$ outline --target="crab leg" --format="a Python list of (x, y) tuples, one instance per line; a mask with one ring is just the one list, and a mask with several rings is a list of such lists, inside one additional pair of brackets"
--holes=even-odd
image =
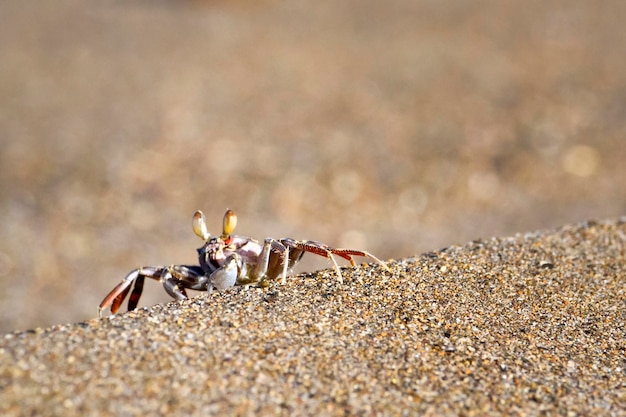
[[(137, 306), (142, 293), (145, 280), (145, 276), (140, 274), (136, 278), (128, 303), (128, 311), (134, 310)], [(117, 302), (116, 309), (117, 310), (123, 301), (124, 295), (123, 297), (121, 293), (114, 301), (114, 306)]]
[[(174, 276), (171, 268), (166, 268), (163, 272), (161, 279), (161, 281), (166, 292), (173, 298), (179, 300), (188, 298), (185, 289), (181, 286), (179, 284), (181, 281)], [(129, 311), (130, 309), (130, 303), (129, 305)]]
[[(316, 254), (330, 259), (336, 271), (340, 283), (343, 283), (343, 278), (339, 266), (333, 256), (333, 249), (324, 244), (313, 241), (299, 241), (289, 238), (285, 238), (280, 241), (286, 247), (305, 252)], [(338, 253), (337, 255), (349, 260), (351, 260), (349, 255), (342, 253)]]
[(297, 241), (289, 238), (281, 239), (281, 241), (286, 247), (323, 256), (331, 260), (338, 276), (340, 283), (343, 283), (343, 279), (338, 265), (333, 255), (336, 255), (349, 261), (352, 266), (356, 266), (353, 256), (369, 257), (375, 261), (387, 270), (390, 270), (385, 263), (370, 253), (365, 251), (341, 248), (332, 248), (319, 242), (313, 241)]
[(116, 314), (125, 298), (126, 298), (132, 287), (132, 292), (129, 299), (128, 306), (128, 312), (135, 309), (142, 294), (145, 278), (150, 278), (162, 282), (166, 291), (173, 297), (177, 299), (183, 299), (187, 297), (183, 287), (179, 283), (184, 282), (187, 288), (201, 290), (206, 290), (207, 278), (200, 266), (175, 265), (170, 267), (158, 266), (159, 267), (152, 266), (142, 267), (132, 271), (106, 296), (100, 304), (98, 310), (99, 317), (103, 316), (101, 312), (110, 306), (111, 313)]
[(385, 270), (390, 271), (390, 270), (386, 263), (367, 251), (363, 251), (350, 249), (340, 248), (328, 248), (332, 253), (348, 260), (349, 260), (352, 266), (356, 265), (351, 256), (357, 256), (370, 258), (383, 267)]
[(163, 285), (167, 293), (174, 298), (179, 300), (188, 298), (185, 288), (202, 291), (206, 291), (207, 289), (208, 277), (200, 266), (184, 265), (173, 265), (165, 268), (159, 280)]
[[(147, 276), (159, 280), (164, 267), (143, 267), (132, 271), (102, 300), (97, 311), (100, 318), (103, 310), (110, 306), (113, 314), (117, 313), (121, 304), (128, 294), (133, 284), (138, 280), (139, 276), (143, 277)], [(137, 288), (133, 290), (129, 303), (136, 303), (140, 297), (143, 285), (142, 281)]]
[[(117, 295), (112, 301), (111, 306), (111, 311), (118, 311), (122, 303), (128, 294), (131, 288), (131, 284), (127, 284), (129, 285), (125, 287), (122, 292)], [(123, 285), (124, 283), (118, 285), (118, 287)], [(99, 309), (99, 315), (101, 311)]]

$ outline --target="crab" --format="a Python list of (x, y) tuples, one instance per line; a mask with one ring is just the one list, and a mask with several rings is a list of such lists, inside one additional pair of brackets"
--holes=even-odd
[(356, 265), (353, 256), (370, 258), (385, 269), (389, 270), (385, 263), (370, 253), (362, 250), (334, 248), (319, 242), (307, 240), (301, 241), (288, 238), (275, 239), (267, 237), (262, 243), (250, 237), (233, 235), (237, 222), (237, 216), (233, 210), (227, 210), (224, 215), (221, 235), (212, 237), (208, 231), (205, 215), (200, 211), (194, 212), (192, 224), (194, 233), (206, 243), (197, 250), (200, 265), (145, 266), (133, 270), (116, 286), (107, 295), (99, 305), (98, 314), (100, 318), (103, 311), (110, 307), (111, 314), (116, 314), (129, 293), (128, 312), (135, 309), (142, 294), (145, 277), (161, 282), (166, 292), (176, 300), (188, 299), (186, 289), (210, 292), (235, 286), (259, 284), (280, 279), (281, 283), (285, 285), (288, 274), (306, 252), (326, 257), (331, 261), (339, 282), (343, 283), (341, 271), (334, 255), (348, 260), (352, 266)]

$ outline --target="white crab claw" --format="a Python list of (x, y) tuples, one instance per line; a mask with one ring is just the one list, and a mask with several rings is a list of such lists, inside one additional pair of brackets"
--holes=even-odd
[(234, 253), (228, 257), (224, 265), (215, 271), (210, 277), (210, 284), (218, 290), (223, 290), (223, 289), (235, 286), (237, 278), (239, 275), (240, 266), (242, 262), (241, 256), (235, 253)]

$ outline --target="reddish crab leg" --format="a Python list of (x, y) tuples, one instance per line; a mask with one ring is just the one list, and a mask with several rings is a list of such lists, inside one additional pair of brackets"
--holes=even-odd
[(385, 270), (390, 271), (386, 263), (382, 261), (369, 252), (349, 249), (339, 248), (330, 248), (330, 251), (334, 254), (346, 259), (349, 260), (352, 266), (355, 266), (356, 264), (352, 258), (352, 256), (356, 256), (367, 257), (373, 259), (377, 263), (382, 266)]
[(130, 292), (128, 304), (128, 310), (130, 311), (135, 309), (142, 294), (145, 278), (150, 278), (161, 282), (167, 293), (176, 299), (183, 299), (188, 298), (184, 288), (207, 291), (207, 278), (202, 270), (199, 266), (189, 265), (174, 265), (172, 266), (149, 266), (136, 269), (130, 272), (103, 300), (99, 306), (98, 313), (101, 317), (102, 311), (110, 306), (111, 313), (116, 314), (124, 300)]
[(385, 263), (368, 252), (356, 250), (339, 248), (339, 249), (332, 248), (319, 242), (313, 241), (298, 241), (288, 238), (286, 238), (279, 241), (288, 248), (295, 248), (295, 249), (323, 256), (331, 260), (338, 276), (340, 283), (343, 283), (343, 279), (340, 270), (339, 266), (332, 255), (336, 255), (349, 261), (353, 267), (357, 264), (355, 262), (351, 256), (357, 256), (368, 257), (372, 259), (382, 266), (387, 270), (390, 270)]
[(147, 267), (145, 268), (141, 268), (131, 271), (103, 300), (100, 304), (98, 310), (99, 318), (102, 314), (102, 311), (110, 305), (111, 312), (114, 314), (118, 311), (122, 303), (130, 291), (134, 283), (134, 287), (129, 302), (129, 308), (134, 305), (133, 309), (135, 308), (142, 292), (144, 280), (146, 276), (151, 278), (158, 279), (160, 278), (163, 267)]
[(115, 314), (118, 311), (121, 304), (130, 290), (132, 282), (121, 282), (111, 291), (99, 305), (98, 313), (100, 318), (103, 309), (106, 309), (109, 304), (111, 307), (111, 312)]
[[(128, 306), (128, 311), (134, 310), (137, 306), (142, 293), (145, 279), (144, 275), (139, 274), (134, 284), (132, 292), (129, 299)], [(124, 297), (121, 297), (119, 304), (121, 304)]]

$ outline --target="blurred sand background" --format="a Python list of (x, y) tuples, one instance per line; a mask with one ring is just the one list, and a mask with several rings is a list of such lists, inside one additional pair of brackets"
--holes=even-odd
[[(290, 236), (369, 250), (382, 258), (400, 258), (472, 239), (557, 226), (591, 218), (616, 217), (625, 213), (626, 159), (626, 39), (624, 2), (368, 1), (238, 1), (77, 2), (1, 2), (0, 7), (0, 280), (0, 333), (92, 318), (102, 297), (130, 270), (138, 266), (195, 262), (195, 248), (201, 244), (191, 231), (191, 214), (202, 208), (217, 233), (225, 207), (239, 213), (238, 233), (260, 238)], [(149, 283), (141, 307), (170, 299), (155, 283)], [(303, 270), (327, 268), (325, 260), (308, 259)]]

